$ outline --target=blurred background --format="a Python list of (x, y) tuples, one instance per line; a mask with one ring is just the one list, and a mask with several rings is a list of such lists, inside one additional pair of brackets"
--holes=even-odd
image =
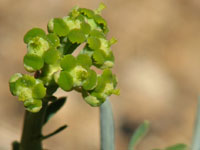
[[(192, 136), (196, 107), (200, 89), (200, 0), (169, 0), (165, 1), (155, 0), (102, 0), (107, 6), (102, 15), (107, 19), (110, 29), (108, 37), (114, 36), (119, 40), (112, 48), (116, 57), (116, 61), (114, 71), (118, 76), (119, 82), (118, 86), (121, 90), (121, 96), (111, 96), (111, 101), (114, 113), (116, 133), (116, 150), (123, 150), (127, 149), (128, 142), (133, 132), (143, 120), (149, 120), (151, 123), (151, 128), (144, 140), (138, 145), (137, 150), (150, 150), (153, 148), (163, 148), (166, 146), (178, 143), (183, 143), (190, 144)], [(76, 5), (93, 9), (97, 8), (101, 0), (28, 0), (0, 0), (0, 66), (1, 70), (0, 77), (0, 119), (0, 150), (11, 150), (11, 142), (15, 140), (20, 140), (22, 128), (24, 111), (23, 104), (17, 101), (17, 98), (12, 96), (9, 91), (8, 84), (9, 77), (16, 72), (25, 73), (22, 60), (26, 52), (26, 46), (23, 42), (23, 35), (30, 29), (34, 27), (39, 27), (45, 29), (48, 21), (54, 17), (62, 17), (67, 15), (71, 8)], [(68, 96), (68, 100), (66, 104), (56, 116), (51, 119), (44, 129), (44, 135), (56, 129), (63, 124), (68, 124), (69, 128), (44, 142), (45, 149), (52, 150), (99, 150), (99, 141), (100, 137), (99, 126), (99, 109), (91, 107), (82, 100), (81, 95), (74, 92), (68, 93), (59, 90), (56, 95), (63, 96)]]

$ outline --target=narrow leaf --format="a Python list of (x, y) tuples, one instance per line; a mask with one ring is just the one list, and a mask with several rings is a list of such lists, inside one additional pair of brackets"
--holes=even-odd
[(142, 138), (143, 136), (144, 138), (144, 136), (147, 132), (149, 128), (149, 122), (148, 121), (144, 121), (144, 123), (140, 125), (134, 133), (130, 141), (129, 145), (128, 150), (134, 150), (135, 148), (135, 147)]
[(165, 148), (165, 150), (188, 150), (188, 149), (187, 145), (183, 144), (178, 144)]
[(42, 140), (46, 139), (62, 131), (67, 128), (67, 125), (64, 125), (62, 126), (53, 132), (47, 135), (42, 137)]
[(199, 143), (200, 135), (200, 98), (199, 96), (198, 101), (197, 112), (196, 117), (195, 130), (194, 128), (193, 137), (192, 146), (191, 150), (200, 150), (200, 141)]
[(101, 130), (100, 128), (101, 132), (101, 150), (113, 150), (115, 149), (114, 144), (114, 124), (112, 110), (109, 100), (107, 99), (100, 107), (100, 124)]
[(54, 114), (63, 106), (66, 101), (66, 97), (61, 97), (63, 98), (59, 98), (59, 99), (55, 101), (50, 104), (49, 105), (47, 108), (45, 116), (43, 125), (47, 123)]

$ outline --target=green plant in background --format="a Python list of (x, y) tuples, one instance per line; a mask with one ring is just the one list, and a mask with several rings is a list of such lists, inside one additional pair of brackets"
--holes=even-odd
[[(85, 102), (92, 106), (101, 106), (111, 94), (119, 95), (119, 89), (116, 89), (117, 83), (116, 77), (111, 70), (114, 65), (114, 56), (110, 46), (116, 42), (115, 38), (107, 39), (106, 36), (109, 30), (106, 21), (101, 16), (101, 11), (105, 8), (105, 4), (100, 4), (99, 8), (93, 11), (85, 8), (74, 7), (67, 17), (59, 18), (53, 18), (48, 23), (48, 33), (39, 28), (33, 28), (26, 33), (24, 37), (24, 41), (27, 45), (27, 54), (25, 55), (23, 60), (25, 69), (35, 75), (29, 75), (17, 73), (10, 78), (9, 84), (12, 95), (17, 96), (19, 101), (23, 102), (26, 112), (24, 122), (23, 134), (20, 142), (13, 142), (13, 149), (18, 150), (42, 150), (42, 140), (43, 140), (61, 131), (67, 127), (66, 124), (47, 136), (42, 135), (42, 128), (51, 117), (62, 107), (66, 100), (66, 98), (58, 98), (53, 95), (59, 87), (66, 92), (74, 90), (81, 94)], [(84, 48), (75, 56), (73, 53), (80, 44), (84, 44)], [(99, 69), (100, 74), (95, 73)]]

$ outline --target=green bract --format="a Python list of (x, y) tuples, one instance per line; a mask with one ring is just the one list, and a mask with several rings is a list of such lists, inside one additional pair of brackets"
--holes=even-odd
[[(59, 87), (65, 91), (75, 90), (81, 92), (85, 101), (92, 106), (98, 106), (102, 104), (109, 95), (114, 94), (119, 95), (119, 90), (115, 89), (117, 84), (117, 80), (110, 69), (114, 66), (114, 56), (110, 46), (116, 42), (114, 38), (107, 40), (106, 35), (108, 31), (107, 23), (101, 15), (101, 11), (105, 8), (105, 5), (100, 4), (99, 8), (93, 11), (89, 9), (74, 7), (67, 17), (59, 18), (54, 18), (49, 21), (47, 27), (48, 33), (39, 28), (33, 28), (26, 33), (24, 37), (24, 41), (27, 45), (27, 53), (24, 57), (24, 67), (29, 72), (35, 72), (34, 76), (20, 74), (18, 73), (13, 75), (10, 79), (10, 90), (13, 95), (18, 96), (19, 100), (23, 102), (26, 109), (31, 112), (37, 112), (42, 108), (43, 99), (45, 100), (54, 93), (57, 89)], [(76, 56), (72, 54), (78, 46), (83, 44), (83, 48)], [(90, 69), (93, 66), (103, 71), (101, 74), (97, 74), (94, 69)]]

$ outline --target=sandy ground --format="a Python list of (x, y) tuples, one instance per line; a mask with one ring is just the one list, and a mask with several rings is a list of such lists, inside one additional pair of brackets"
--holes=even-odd
[[(121, 96), (112, 96), (111, 100), (115, 117), (116, 131), (116, 150), (125, 150), (132, 133), (139, 124), (145, 120), (151, 121), (151, 128), (149, 132), (142, 142), (138, 145), (137, 150), (150, 150), (153, 148), (160, 148), (177, 143), (183, 143), (190, 144), (192, 136), (197, 100), (200, 89), (200, 4), (199, 0), (169, 0), (165, 1), (155, 0), (103, 0), (108, 8), (102, 13), (108, 22), (110, 29), (109, 37), (115, 36), (118, 40), (118, 44), (113, 45), (113, 50), (116, 56), (116, 65), (113, 70), (119, 78), (119, 87), (121, 90)], [(93, 9), (97, 7), (100, 2), (99, 0), (76, 0), (72, 1), (60, 0), (28, 0), (0, 0), (0, 69), (1, 67), (0, 80), (1, 101), (0, 110), (0, 150), (10, 150), (10, 145), (13, 140), (19, 140), (21, 133), (24, 109), (21, 103), (17, 101), (17, 98), (11, 95), (8, 88), (8, 82), (9, 78), (13, 73), (18, 72), (25, 73), (22, 61), (23, 57), (26, 52), (26, 47), (23, 41), (23, 37), (27, 30), (33, 27), (40, 27), (46, 30), (46, 24), (50, 18), (66, 16), (70, 9), (76, 5)], [(98, 108), (92, 108), (83, 101), (80, 95), (74, 92), (69, 93), (58, 91), (57, 95), (68, 95), (68, 102), (56, 116), (45, 126), (44, 133), (48, 133), (60, 126), (66, 123), (69, 125), (68, 129), (44, 142), (45, 148), (49, 150), (99, 150), (99, 112)]]

